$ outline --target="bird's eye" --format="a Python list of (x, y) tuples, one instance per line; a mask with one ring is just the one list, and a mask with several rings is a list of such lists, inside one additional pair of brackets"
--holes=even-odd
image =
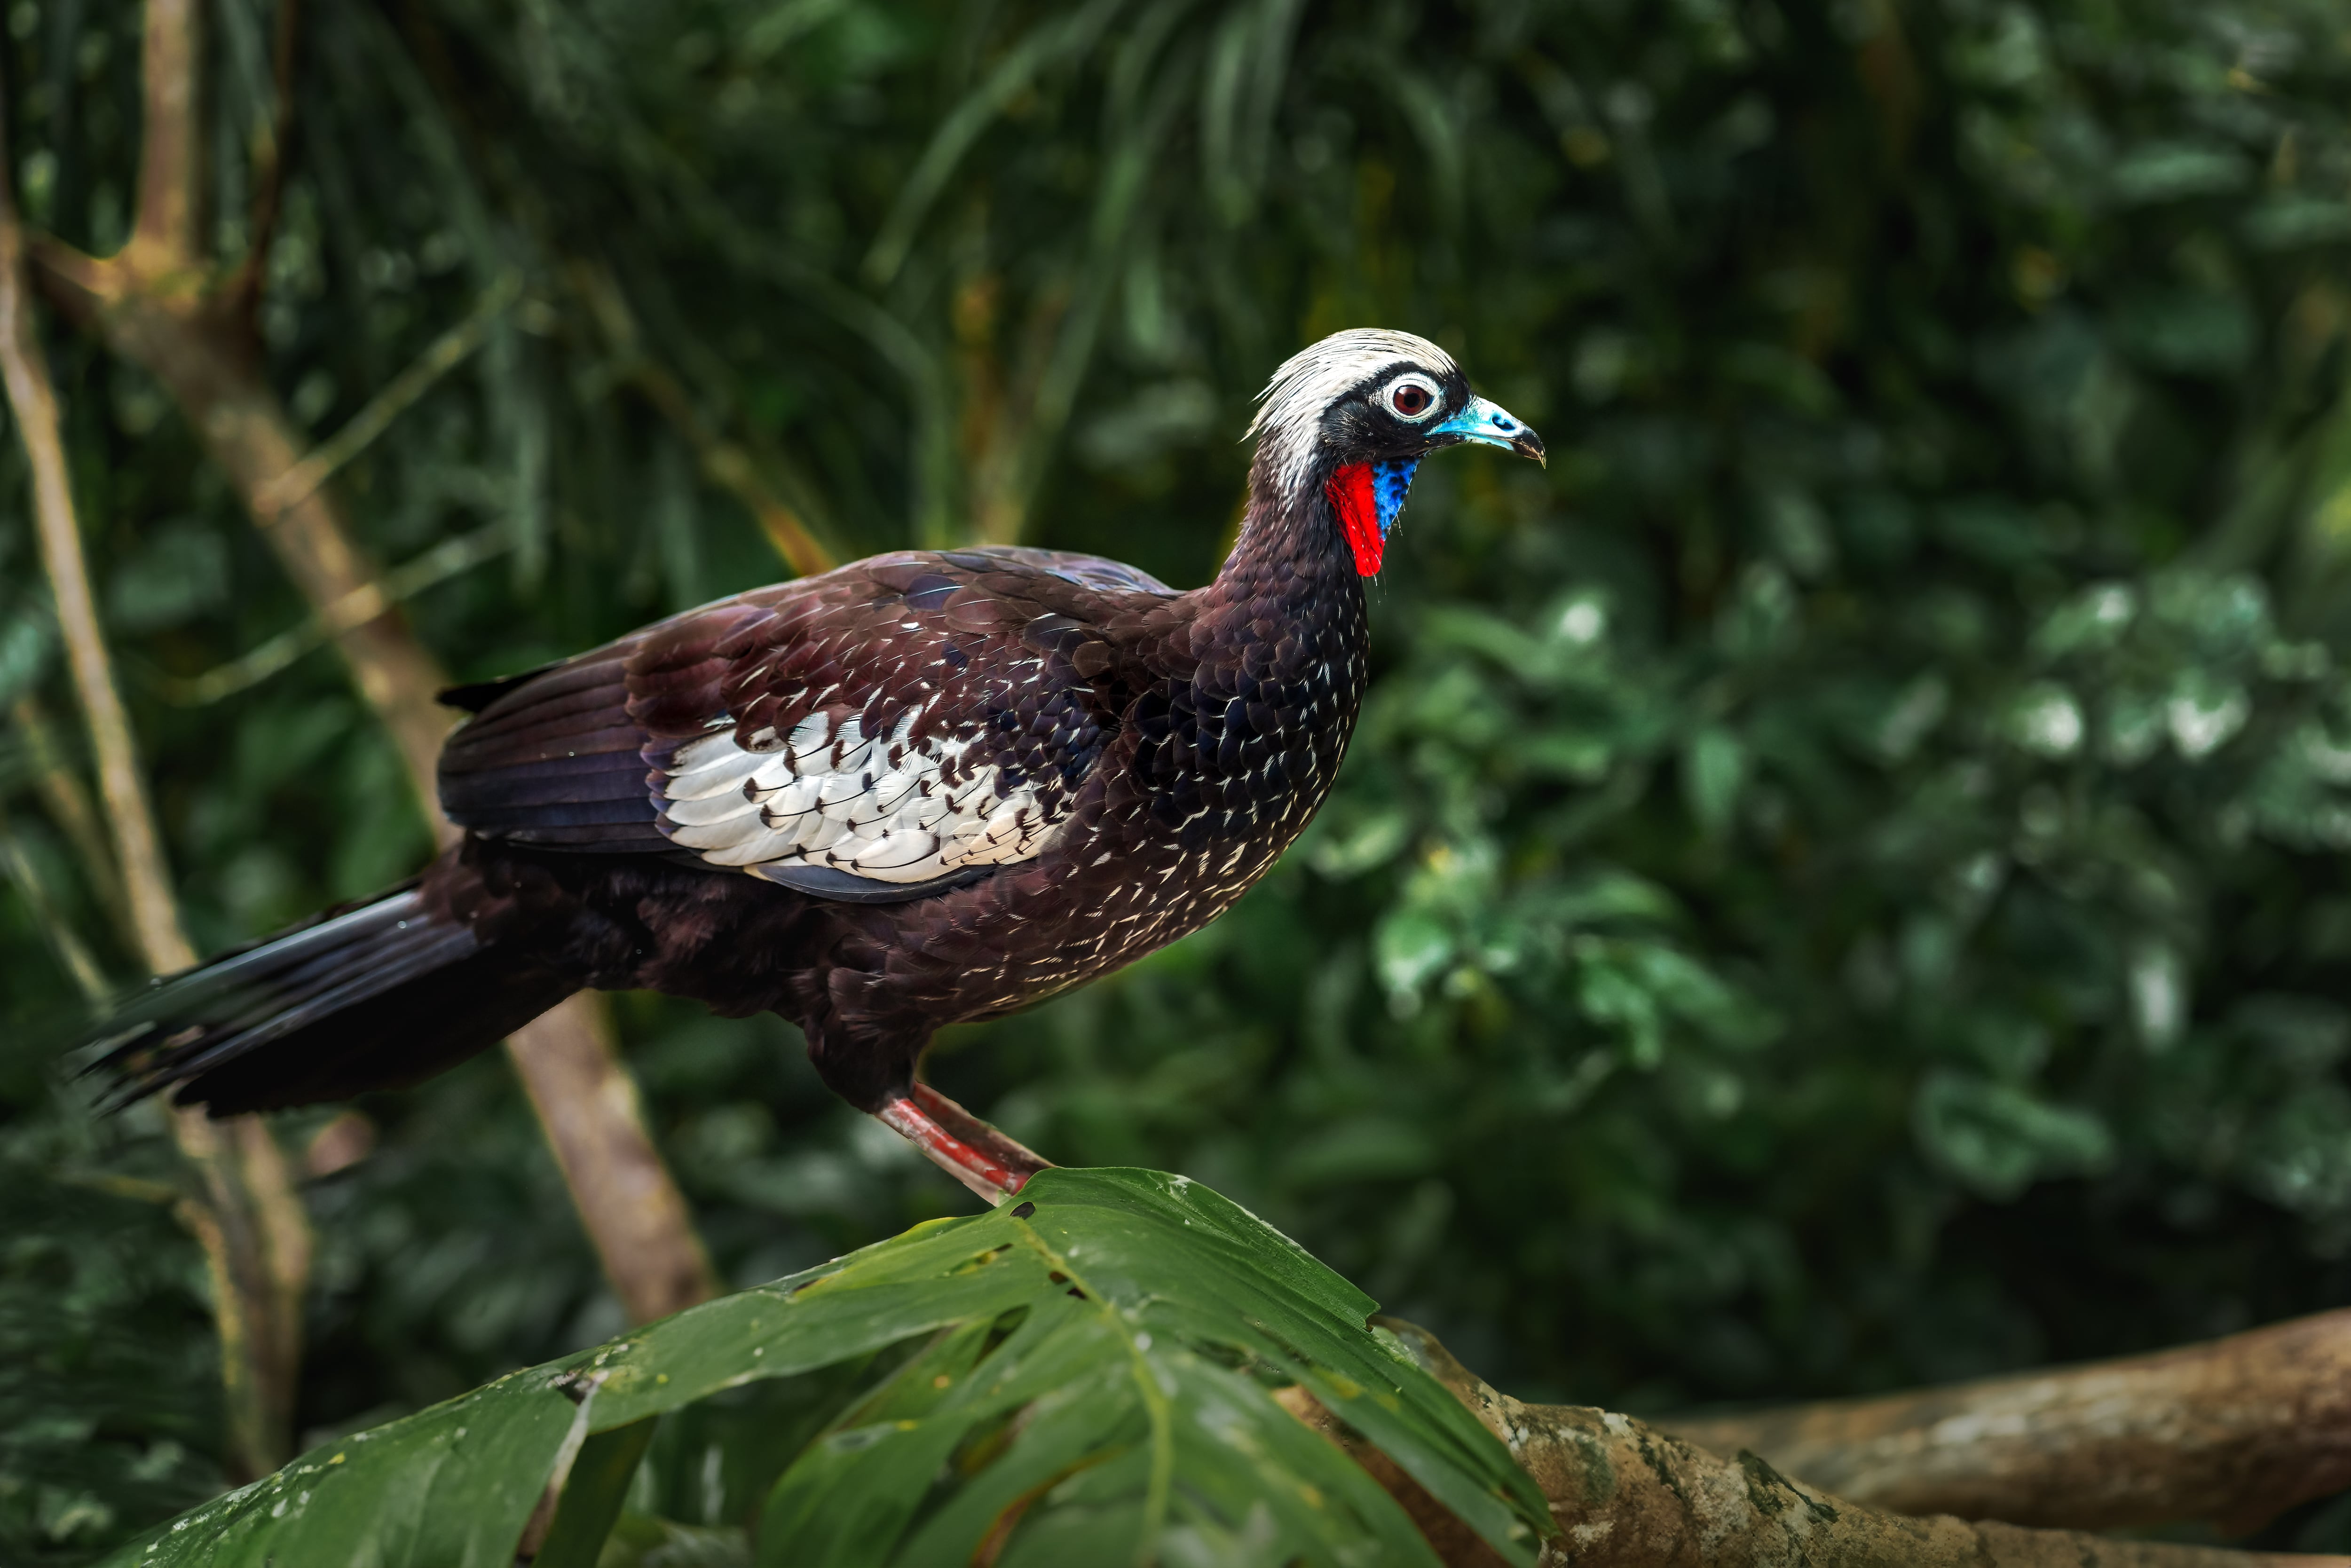
[(1441, 401), (1437, 388), (1423, 377), (1408, 374), (1391, 383), (1384, 394), (1386, 406), (1399, 417), (1416, 422), (1425, 419), (1436, 410)]

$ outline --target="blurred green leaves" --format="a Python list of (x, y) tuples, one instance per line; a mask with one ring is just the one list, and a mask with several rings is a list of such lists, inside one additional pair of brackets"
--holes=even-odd
[[(1639, 1404), (1834, 1393), (2149, 1346), (2340, 1302), (2351, 1284), (2351, 1106), (2338, 1020), (2351, 1014), (2351, 58), (2329, 0), (1407, 6), (650, 4), (427, 5), (306, 12), (296, 162), (262, 313), (274, 383), (338, 430), (512, 268), (525, 302), (340, 476), (384, 562), (511, 524), (516, 551), (420, 586), (404, 609), (458, 675), (520, 670), (780, 570), (736, 495), (711, 486), (646, 385), (647, 364), (845, 554), (989, 534), (1107, 553), (1188, 585), (1213, 571), (1240, 495), (1248, 400), (1283, 355), (1334, 327), (1382, 323), (1433, 334), (1551, 445), (1547, 472), (1468, 452), (1427, 463), (1372, 597), (1377, 675), (1338, 791), (1292, 857), (1217, 925), (1117, 978), (940, 1043), (940, 1082), (1058, 1159), (1185, 1170), (1268, 1216), (1516, 1394)], [(324, 1246), (304, 1419), (323, 1433), (391, 1417), (619, 1329), (519, 1101), (489, 1061), (371, 1105), (377, 1153), (311, 1185)], [(424, 842), (383, 747), (321, 653), (198, 709), (133, 692), (192, 921), (217, 946), (410, 869)], [(631, 999), (631, 1059), (721, 1266), (738, 1285), (801, 1270), (963, 1201), (823, 1097), (788, 1030)], [(60, 345), (78, 470), (127, 666), (189, 682), (269, 644), (305, 614), (164, 409), (80, 346)], [(12, 141), (38, 220), (99, 249), (127, 211), (136, 8), (81, 6), (10, 31)], [(77, 1118), (31, 1046), (79, 1008), (39, 909), (0, 893), (6, 1116), (34, 1171)], [(120, 971), (103, 897), (19, 736), (0, 756), (8, 830), (58, 915)], [(115, 1405), (100, 1438), (149, 1453), (204, 1396), (200, 1355), (123, 1302), (87, 1321), (152, 1382), (154, 1412)], [(116, 1535), (0, 1509), (0, 1553), (86, 1554), (164, 1505), (91, 1480), (28, 1479), (113, 1510)], [(38, 595), (0, 590), (0, 690), (66, 711)], [(646, 1463), (680, 1479), (660, 1540), (731, 1527), (689, 1479), (741, 1450), (674, 1428)], [(258, 78), (225, 70), (216, 107), (230, 230)], [(110, 1169), (156, 1152), (119, 1125), (75, 1158)], [(18, 501), (0, 498), (0, 577), (31, 559)]]
[(2114, 1139), (2098, 1117), (2082, 1111), (2049, 1104), (2011, 1085), (1950, 1070), (1936, 1070), (1921, 1080), (1916, 1100), (1917, 1134), (1928, 1155), (1976, 1192), (1997, 1200), (2013, 1199), (2036, 1179), (2099, 1173), (2112, 1163)]

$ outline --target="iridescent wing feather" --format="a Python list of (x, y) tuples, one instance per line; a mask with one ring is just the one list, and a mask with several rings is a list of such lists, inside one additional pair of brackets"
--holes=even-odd
[(1165, 585), (1115, 562), (1042, 551), (1001, 549), (897, 555), (706, 606), (503, 690), (444, 748), (441, 787), (451, 819), (482, 834), (574, 852), (687, 852), (701, 862), (833, 898), (885, 902), (923, 895), (1040, 854), (1066, 822), (1072, 800), (1116, 731), (1132, 681), (1119, 635), (1174, 597)]

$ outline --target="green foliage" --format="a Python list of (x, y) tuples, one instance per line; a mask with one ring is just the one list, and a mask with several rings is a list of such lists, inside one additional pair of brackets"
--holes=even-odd
[[(112, 1559), (128, 1566), (360, 1561), (438, 1565), (505, 1564), (550, 1476), (567, 1477), (540, 1563), (595, 1563), (657, 1421), (694, 1427), (699, 1403), (721, 1396), (730, 1474), (699, 1489), (741, 1542), (764, 1563), (965, 1563), (981, 1552), (1003, 1564), (1131, 1562), (1434, 1564), (1436, 1559), (1396, 1503), (1340, 1449), (1276, 1405), (1270, 1388), (1298, 1384), (1384, 1451), (1514, 1563), (1531, 1563), (1546, 1505), (1501, 1446), (1401, 1348), (1364, 1322), (1374, 1304), (1251, 1215), (1186, 1178), (1126, 1169), (1043, 1173), (1016, 1207), (930, 1224), (825, 1266), (692, 1310), (613, 1343), (526, 1371), (390, 1426), (330, 1441), (266, 1480), (197, 1510)], [(676, 1535), (657, 1464), (638, 1490), (646, 1504), (615, 1545)]]
[[(646, 387), (650, 365), (841, 554), (985, 534), (1113, 553), (1181, 583), (1211, 572), (1240, 486), (1248, 398), (1282, 355), (1330, 328), (1381, 322), (1432, 333), (1552, 445), (1548, 474), (1465, 453), (1426, 465), (1374, 599), (1379, 678), (1339, 792), (1298, 852), (1223, 923), (1127, 975), (943, 1044), (941, 1082), (1058, 1160), (1180, 1169), (1234, 1195), (1516, 1393), (1635, 1404), (1844, 1393), (2189, 1339), (2341, 1301), (2351, 1288), (2351, 886), (2346, 886), (2351, 328), (2351, 51), (2326, 0), (1950, 0), (1198, 6), (434, 0), (305, 10), (297, 154), (262, 316), (272, 378), (323, 439), (512, 273), (526, 284), (479, 353), (394, 422), (342, 479), (382, 560), (503, 529), (500, 559), (419, 589), (408, 612), (458, 675), (520, 669), (780, 569)], [(390, 751), (326, 653), (200, 707), (185, 685), (302, 624), (304, 612), (156, 389), (79, 343), (58, 342), (79, 483), (191, 920), (218, 946), (406, 873), (426, 849)], [(302, 1421), (316, 1433), (387, 1419), (620, 1331), (521, 1099), (493, 1060), (370, 1105), (376, 1154), (309, 1188), (323, 1242)], [(632, 998), (622, 1017), (659, 1132), (732, 1281), (783, 1276), (965, 1201), (817, 1089), (788, 1030)], [(131, 969), (18, 727), (0, 754), (15, 895), (0, 894), (7, 1182), (43, 1192), (80, 1116), (35, 1052), (78, 1008), (59, 933)], [(103, 249), (129, 212), (138, 8), (25, 5), (9, 13), (9, 143), (35, 219)], [(91, 1439), (151, 1455), (207, 1399), (187, 1290), (135, 1271), (75, 1330), (147, 1374), (152, 1405), (113, 1404)], [(169, 1504), (65, 1460), (0, 1448), (1, 1555), (83, 1555)], [(0, 695), (70, 712), (37, 593), (14, 452), (0, 495)], [(223, 246), (236, 254), (268, 17), (224, 0), (216, 54)], [(149, 1122), (71, 1138), (78, 1170), (169, 1174)], [(28, 1294), (73, 1248), (61, 1239), (5, 1255)], [(106, 1220), (163, 1252), (156, 1209)], [(665, 1430), (646, 1465), (695, 1471)]]
[(0, 1203), (0, 1408), (9, 1413), (0, 1441), (0, 1528), (12, 1563), (87, 1559), (90, 1547), (207, 1497), (220, 1487), (219, 1467), (206, 1457), (220, 1439), (202, 1264), (180, 1240), (169, 1214), (155, 1206), (55, 1180), (24, 1180), (26, 1149), (9, 1148), (11, 1178)]

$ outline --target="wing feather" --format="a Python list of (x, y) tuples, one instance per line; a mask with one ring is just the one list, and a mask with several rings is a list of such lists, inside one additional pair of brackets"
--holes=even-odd
[(565, 850), (688, 851), (714, 868), (747, 872), (820, 897), (886, 900), (923, 895), (1042, 852), (1061, 829), (1127, 706), (1121, 629), (1165, 608), (1173, 591), (1118, 563), (1054, 552), (995, 549), (885, 557), (703, 608), (528, 677), (465, 689), (482, 706), (444, 748), (441, 787), (451, 818), (475, 831)]

